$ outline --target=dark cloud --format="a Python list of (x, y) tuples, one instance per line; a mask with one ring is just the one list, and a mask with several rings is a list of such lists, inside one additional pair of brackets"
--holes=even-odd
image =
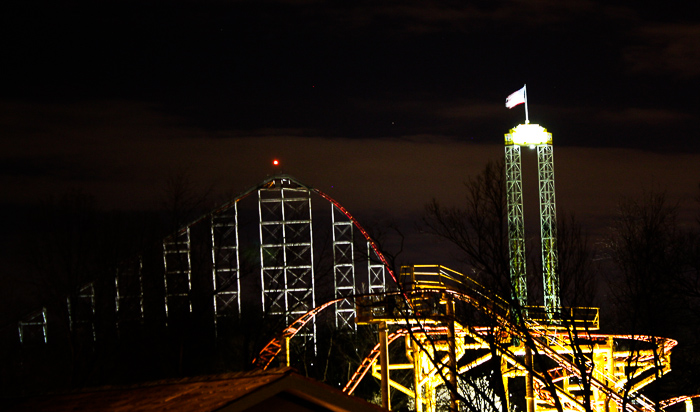
[(675, 78), (696, 79), (700, 73), (700, 24), (655, 24), (648, 26), (642, 27), (634, 34), (635, 38), (632, 44), (624, 50), (626, 60), (630, 73), (637, 73), (657, 75), (669, 75)]
[(664, 127), (668, 127), (683, 121), (694, 119), (690, 114), (671, 110), (659, 109), (627, 108), (614, 112), (603, 112), (599, 114), (598, 119), (603, 122), (613, 122), (624, 125), (634, 124), (651, 125), (655, 125)]
[(7, 177), (52, 178), (74, 182), (94, 179), (99, 177), (99, 171), (93, 168), (86, 167), (79, 161), (72, 160), (67, 158), (53, 157), (3, 157), (0, 167), (0, 175)]
[[(483, 136), (457, 138), (436, 133), (413, 133), (394, 138), (333, 138), (309, 135), (308, 131), (291, 129), (260, 129), (248, 134), (241, 131), (217, 131), (183, 127), (148, 105), (106, 102), (92, 104), (92, 120), (82, 125), (76, 118), (55, 131), (60, 138), (45, 133), (27, 134), (24, 142), (1, 154), (4, 203), (27, 202), (78, 188), (94, 194), (103, 207), (126, 209), (155, 207), (163, 198), (165, 183), (172, 172), (186, 171), (201, 187), (214, 186), (221, 199), (240, 192), (278, 170), (271, 167), (272, 158), (281, 158), (283, 171), (336, 197), (353, 211), (381, 211), (392, 214), (418, 215), (429, 198), (435, 197), (456, 205), (462, 198), (461, 183), (481, 170), (487, 161), (503, 157), (502, 139), (509, 126), (496, 126), (485, 143)], [(666, 188), (677, 197), (695, 190), (700, 161), (696, 154), (674, 155), (634, 149), (586, 148), (575, 145), (564, 132), (543, 122), (554, 135), (558, 198), (565, 209), (574, 209), (578, 214), (602, 217), (610, 214), (622, 194), (632, 195), (650, 184)], [(54, 110), (63, 114), (76, 112), (76, 107), (48, 106), (39, 111), (47, 115)], [(456, 117), (496, 116), (488, 110), (482, 114), (469, 114), (472, 106), (466, 105)], [(483, 110), (483, 105), (474, 105), (474, 111)], [(598, 131), (589, 129), (585, 132), (594, 135)], [(81, 126), (71, 126), (74, 121)]]
[[(577, 167), (559, 175), (595, 176), (589, 198), (615, 197), (615, 191), (593, 194), (610, 188), (597, 175), (620, 176), (659, 173), (658, 182), (675, 187), (699, 172), (693, 157), (700, 151), (700, 140), (692, 139), (698, 123), (698, 18), (669, 8), (662, 10), (622, 2), (574, 1), (459, 2), (425, 1), (392, 2), (250, 1), (180, 1), (168, 2), (112, 1), (96, 2), (23, 2), (10, 5), (0, 32), (5, 42), (5, 83), (0, 93), (0, 116), (4, 202), (26, 201), (79, 184), (114, 208), (145, 207), (155, 204), (169, 171), (189, 170), (203, 186), (212, 181), (222, 193), (235, 193), (271, 174), (270, 157), (284, 157), (288, 172), (313, 185), (332, 187), (357, 208), (418, 212), (425, 200), (435, 195), (457, 201), (459, 183), (491, 159), (500, 159), (504, 132), (524, 120), (523, 106), (505, 110), (504, 98), (527, 82), (530, 120), (554, 133), (557, 153), (568, 153), (563, 167)], [(642, 161), (656, 153), (677, 154), (687, 175), (673, 179), (673, 161)], [(624, 171), (606, 154), (610, 151), (630, 161)], [(626, 178), (616, 186), (638, 189)], [(596, 205), (582, 199), (596, 217)], [(562, 182), (563, 202), (571, 195)]]

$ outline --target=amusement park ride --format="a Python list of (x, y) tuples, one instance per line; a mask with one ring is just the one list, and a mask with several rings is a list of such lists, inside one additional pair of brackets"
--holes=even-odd
[[(655, 403), (639, 391), (670, 371), (670, 354), (677, 341), (653, 336), (600, 334), (598, 308), (565, 308), (560, 304), (552, 136), (543, 127), (528, 122), (526, 105), (526, 121), (505, 134), (505, 163), (511, 296), (499, 296), (467, 276), (440, 265), (405, 266), (396, 275), (374, 241), (351, 214), (329, 195), (299, 182), (290, 176), (277, 174), (166, 237), (156, 258), (140, 256), (116, 268), (112, 285), (86, 284), (66, 299), (66, 309), (52, 316), (56, 319), (67, 312), (70, 332), (85, 339), (89, 344), (138, 331), (145, 325), (183, 330), (197, 319), (212, 329), (214, 338), (223, 339), (252, 308), (289, 325), (265, 346), (253, 363), (263, 370), (276, 361), (291, 365), (290, 341), (311, 343), (316, 351), (317, 336), (316, 315), (327, 309), (333, 310), (336, 329), (350, 333), (359, 330), (358, 324), (375, 330), (379, 340), (343, 388), (351, 395), (368, 373), (380, 381), (382, 405), (390, 410), (392, 394), (408, 396), (417, 412), (434, 412), (448, 392), (450, 410), (467, 410), (613, 412), (650, 412), (685, 401), (686, 412), (692, 412), (692, 397), (685, 396)], [(522, 147), (536, 148), (538, 162), (544, 307), (528, 307), (521, 157)], [(49, 345), (64, 321), (53, 327), (46, 306), (20, 319), (13, 334), (20, 346), (29, 348)], [(526, 102), (525, 87), (508, 98), (507, 107)], [(312, 208), (312, 194), (331, 205), (324, 213)], [(109, 327), (96, 328), (97, 308), (103, 308)], [(323, 266), (332, 277), (324, 277), (315, 270)], [(328, 249), (317, 243), (325, 239), (333, 243)], [(322, 264), (319, 250), (329, 250)]]
[[(404, 266), (397, 277), (386, 267), (396, 284), (395, 290), (354, 297), (356, 324), (376, 326), (379, 339), (342, 391), (351, 395), (368, 372), (380, 382), (383, 407), (390, 409), (392, 391), (411, 397), (416, 412), (431, 412), (437, 410), (439, 393), (450, 392), (449, 410), (485, 410), (465, 403), (472, 402), (477, 392), (492, 392), (490, 409), (511, 411), (524, 406), (528, 412), (551, 411), (649, 411), (662, 409), (683, 401), (687, 412), (692, 412), (692, 397), (678, 397), (657, 404), (642, 394), (640, 390), (669, 371), (671, 350), (678, 343), (671, 339), (651, 336), (599, 334), (599, 312), (597, 308), (565, 308), (560, 305), (557, 265), (556, 226), (552, 137), (543, 127), (526, 121), (505, 135), (505, 147), (511, 292), (510, 300), (498, 296), (467, 276), (439, 265)], [(544, 301), (544, 307), (527, 307), (525, 247), (521, 163), (521, 150), (523, 146), (537, 149), (538, 164)], [(302, 327), (319, 312), (344, 300), (339, 297), (310, 311), (294, 322), (266, 346), (254, 362), (258, 367), (267, 368), (275, 359), (290, 363), (289, 341)], [(503, 387), (485, 389), (470, 377), (470, 373), (489, 361), (499, 375)], [(403, 343), (403, 351), (389, 350), (393, 342)]]

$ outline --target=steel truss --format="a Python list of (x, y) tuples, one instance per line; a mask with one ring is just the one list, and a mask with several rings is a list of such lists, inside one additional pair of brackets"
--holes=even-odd
[(241, 313), (241, 301), (239, 267), (238, 210), (236, 201), (231, 207), (212, 213), (210, 221), (212, 249), (212, 273), (214, 320), (217, 336), (219, 333), (220, 320), (224, 319), (239, 318)]
[(550, 318), (556, 316), (560, 306), (559, 280), (557, 272), (558, 266), (558, 257), (556, 243), (556, 235), (557, 231), (553, 158), (553, 148), (551, 144), (542, 144), (537, 146), (539, 179), (540, 211), (541, 240), (544, 294), (544, 304)]
[(175, 234), (165, 239), (163, 243), (164, 274), (165, 296), (165, 312), (168, 324), (175, 323), (179, 323), (187, 319), (192, 310), (190, 295), (191, 287), (191, 254), (190, 227), (188, 226)]
[(69, 328), (72, 333), (79, 335), (86, 335), (92, 342), (96, 341), (94, 318), (95, 320), (95, 292), (94, 283), (88, 283), (79, 289), (75, 295), (71, 296), (66, 299), (69, 323)]
[(521, 158), (521, 151), (520, 146), (509, 143), (507, 137), (505, 149), (505, 167), (507, 191), (508, 224), (509, 244), (510, 276), (512, 288), (511, 294), (513, 299), (518, 302), (519, 307), (522, 311), (527, 305), (527, 288), (524, 221)]
[(522, 183), (521, 146), (537, 147), (540, 212), (540, 231), (542, 250), (542, 266), (544, 289), (544, 304), (548, 318), (552, 323), (560, 320), (560, 306), (557, 250), (556, 243), (556, 215), (552, 137), (545, 129), (538, 125), (524, 124), (512, 129), (505, 137), (505, 168), (507, 187), (508, 221), (510, 264), (511, 279), (514, 298), (522, 309), (527, 306), (525, 246)]
[[(353, 223), (333, 204), (331, 204), (331, 212), (333, 243), (333, 267), (335, 291), (335, 299), (354, 295), (356, 290), (355, 281), (355, 275), (353, 227)], [(335, 304), (335, 324), (337, 328), (346, 329), (356, 329), (356, 325), (354, 321), (355, 309), (353, 301), (349, 299), (343, 299)]]
[[(152, 259), (140, 256), (120, 263), (115, 270), (113, 288), (100, 289), (96, 284), (67, 300), (70, 327), (88, 328), (87, 318), (95, 320), (96, 312), (79, 309), (85, 307), (96, 308), (102, 296), (111, 301), (100, 305), (113, 307), (115, 332), (120, 336), (148, 322), (155, 325), (165, 317), (165, 326), (182, 326), (194, 309), (199, 314), (211, 313), (215, 332), (218, 337), (225, 324), (233, 330), (231, 322), (242, 315), (242, 301), (258, 295), (266, 314), (279, 316), (287, 323), (314, 307), (319, 293), (325, 293), (324, 298), (343, 298), (338, 302), (335, 320), (337, 327), (354, 330), (356, 309), (348, 297), (363, 293), (379, 293), (384, 291), (387, 274), (393, 278), (393, 273), (375, 243), (361, 225), (342, 205), (320, 190), (304, 185), (290, 176), (282, 175), (269, 178), (218, 208), (182, 227), (162, 241), (162, 266)], [(314, 256), (314, 228), (312, 222), (311, 193), (330, 203), (332, 216), (319, 226), (325, 231), (330, 226), (331, 233), (315, 235), (321, 239), (333, 238), (333, 281), (324, 283), (330, 287), (317, 291), (315, 266), (321, 258)], [(46, 309), (42, 308), (17, 322), (20, 344), (47, 341)], [(260, 258), (260, 284), (252, 277), (242, 278), (241, 251), (247, 244), (258, 250)], [(249, 214), (256, 215), (249, 206), (257, 203), (257, 217), (253, 219), (254, 225), (246, 226), (253, 216), (245, 215), (241, 231), (241, 201), (250, 196), (252, 204), (242, 209)], [(298, 333), (308, 339), (316, 336), (313, 322)], [(93, 340), (99, 339), (102, 330), (109, 331), (93, 324), (88, 329)], [(202, 293), (212, 293), (204, 298), (192, 299)], [(148, 278), (148, 274), (156, 274), (156, 279)], [(200, 287), (193, 291), (193, 281)], [(197, 252), (193, 266), (193, 249)], [(154, 310), (156, 306), (163, 308), (162, 312)], [(257, 202), (253, 201), (257, 192)]]
[(31, 344), (38, 343), (47, 344), (47, 311), (45, 306), (38, 311), (32, 313), (26, 316), (18, 322), (18, 331), (20, 344)]
[(376, 255), (376, 251), (372, 247), (371, 242), (367, 241), (368, 259), (368, 291), (370, 294), (377, 293), (383, 293), (386, 289), (386, 274), (387, 266), (380, 260), (372, 255)]
[[(270, 314), (283, 317), (286, 325), (315, 306), (315, 286), (313, 260), (312, 218), (310, 192), (308, 188), (301, 186), (290, 180), (280, 179), (270, 186), (258, 189), (261, 278), (263, 311)], [(312, 332), (299, 334), (315, 340), (315, 322), (312, 326)]]
[(130, 262), (122, 267), (116, 269), (115, 278), (115, 307), (117, 332), (121, 334), (123, 331), (131, 326), (142, 324), (144, 319), (143, 279), (142, 277), (143, 261), (140, 256), (135, 261)]

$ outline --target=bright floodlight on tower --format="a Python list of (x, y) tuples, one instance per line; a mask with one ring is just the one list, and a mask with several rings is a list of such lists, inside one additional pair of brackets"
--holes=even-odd
[[(537, 146), (543, 144), (552, 144), (552, 134), (548, 132), (544, 127), (536, 124), (521, 124), (510, 130), (510, 133), (506, 135), (506, 144), (513, 144), (521, 146)], [(512, 140), (509, 143), (508, 139)]]

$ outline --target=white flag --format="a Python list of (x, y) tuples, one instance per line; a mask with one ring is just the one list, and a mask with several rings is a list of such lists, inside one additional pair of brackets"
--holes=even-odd
[(508, 96), (505, 103), (506, 107), (510, 109), (518, 105), (526, 102), (525, 93), (525, 85), (524, 87)]

